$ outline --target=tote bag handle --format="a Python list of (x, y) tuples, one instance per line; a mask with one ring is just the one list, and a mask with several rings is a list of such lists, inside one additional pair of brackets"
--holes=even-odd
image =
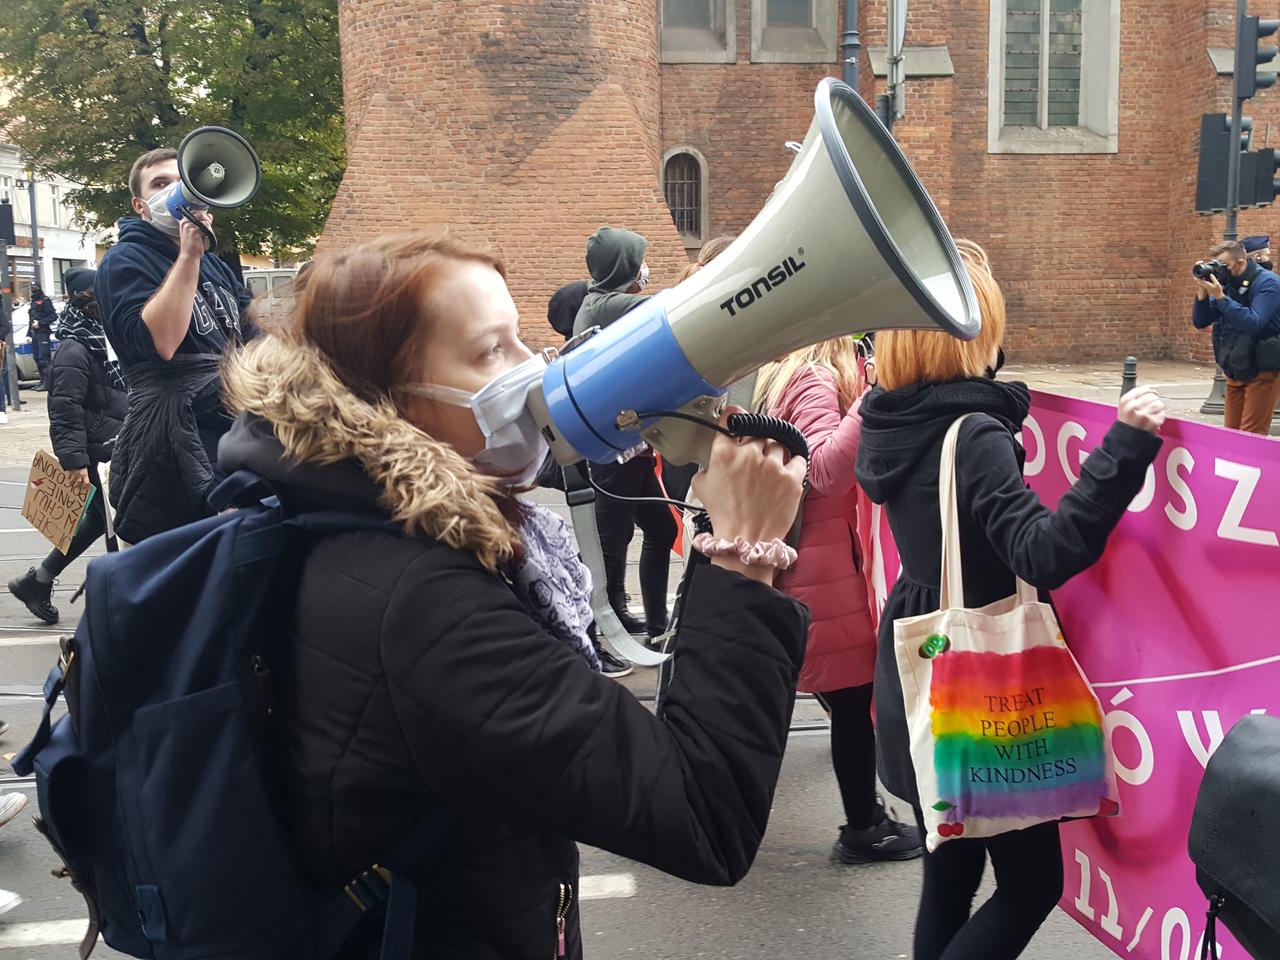
[[(939, 468), (939, 503), (942, 537), (939, 610), (963, 608), (964, 601), (956, 474), (956, 456), (961, 425), (971, 414), (965, 414), (955, 420), (944, 437)], [(1035, 589), (1017, 577), (1017, 596), (1021, 605), (1039, 601)]]

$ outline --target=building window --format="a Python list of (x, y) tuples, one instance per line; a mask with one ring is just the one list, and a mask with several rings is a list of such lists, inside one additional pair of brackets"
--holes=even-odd
[(663, 185), (665, 197), (675, 225), (681, 236), (686, 247), (700, 246), (706, 235), (706, 160), (697, 152), (686, 146), (667, 152), (663, 166)]
[(61, 203), (61, 188), (57, 185), (50, 185), (51, 203), (51, 225), (55, 227), (61, 227), (63, 224), (63, 213)]
[(735, 0), (662, 0), (660, 7), (661, 24), (660, 39), (660, 56), (663, 63), (731, 63), (736, 61), (736, 33)]
[(767, 0), (767, 25), (771, 27), (799, 27), (810, 28), (814, 27), (813, 18), (813, 0)]
[(1112, 153), (1118, 150), (1120, 0), (991, 0), (991, 65), (989, 85), (989, 151), (995, 153)]
[(752, 0), (752, 62), (837, 63), (837, 37), (838, 7), (837, 0)]
[(84, 262), (68, 259), (56, 258), (52, 259), (53, 293), (56, 299), (65, 297), (64, 274), (71, 269), (84, 266)]

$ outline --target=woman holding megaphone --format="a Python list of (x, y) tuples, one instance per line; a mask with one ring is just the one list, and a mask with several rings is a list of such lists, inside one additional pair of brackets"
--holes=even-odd
[[(694, 482), (720, 537), (737, 538), (744, 551), (716, 557), (694, 573), (671, 685), (659, 717), (601, 674), (589, 637), (589, 581), (566, 525), (553, 513), (519, 497), (545, 459), (545, 443), (488, 420), (482, 430), (472, 401), (496, 378), (529, 360), (501, 260), (444, 236), (416, 233), (322, 256), (299, 285), (294, 314), (231, 360), (224, 375), (228, 399), (241, 415), (220, 449), (225, 470), (249, 469), (270, 479), (287, 505), (365, 511), (395, 527), (333, 535), (310, 546), (294, 606), (294, 666), (282, 715), (289, 747), (284, 780), (287, 816), (312, 878), (332, 892), (381, 856), (388, 842), (437, 809), (453, 814), (454, 825), (418, 869), (417, 956), (579, 957), (576, 840), (619, 853), (692, 881), (728, 885), (745, 875), (763, 835), (783, 752), (808, 619), (806, 610), (771, 587), (800, 498), (805, 465), (772, 442), (717, 437), (710, 465)], [(350, 955), (373, 955), (380, 931), (373, 920), (358, 933)]]

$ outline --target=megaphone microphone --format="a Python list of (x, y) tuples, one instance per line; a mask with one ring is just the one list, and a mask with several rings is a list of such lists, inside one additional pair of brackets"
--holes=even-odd
[(210, 249), (217, 245), (216, 236), (210, 228), (190, 215), (194, 212), (212, 209), (232, 209), (248, 203), (256, 193), (261, 183), (261, 166), (256, 153), (244, 137), (226, 128), (208, 126), (199, 128), (186, 135), (179, 146), (177, 159), (180, 180), (148, 200), (154, 226), (175, 238), (179, 236), (181, 219), (190, 219), (201, 228)]
[(757, 217), (727, 250), (679, 286), (656, 295), (608, 327), (554, 355), (528, 393), (528, 411), (560, 464), (615, 461), (646, 441), (672, 463), (707, 462), (714, 433), (704, 428), (718, 419), (728, 386), (766, 363), (801, 348), (839, 336), (877, 329), (936, 329), (961, 339), (976, 338), (982, 326), (976, 296), (956, 246), (931, 199), (883, 124), (851, 87), (827, 77), (816, 88), (814, 121), (789, 170)]

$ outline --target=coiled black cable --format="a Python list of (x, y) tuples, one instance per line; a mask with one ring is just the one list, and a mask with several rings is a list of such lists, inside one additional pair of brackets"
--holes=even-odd
[[(810, 451), (806, 440), (801, 431), (793, 424), (781, 418), (749, 413), (735, 413), (728, 416), (726, 427), (690, 414), (676, 411), (656, 411), (637, 415), (638, 420), (645, 421), (662, 418), (678, 419), (694, 423), (733, 438), (769, 439), (781, 444), (791, 456), (803, 457), (806, 461), (805, 491), (808, 491), (808, 462)], [(591, 487), (598, 493), (616, 501), (636, 503), (658, 502), (675, 506), (682, 510), (701, 510), (685, 502), (667, 498), (647, 497), (625, 497), (609, 492), (595, 483), (594, 479), (588, 478)]]

